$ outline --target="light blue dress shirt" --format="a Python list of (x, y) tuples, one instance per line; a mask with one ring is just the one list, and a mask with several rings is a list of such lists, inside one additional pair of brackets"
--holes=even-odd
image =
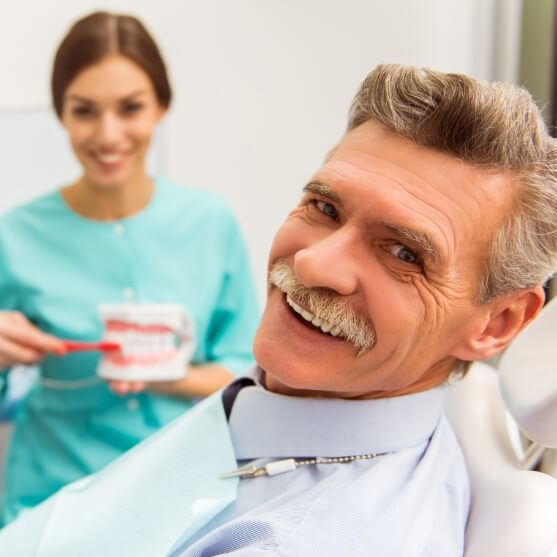
[[(135, 215), (116, 222), (98, 222), (81, 217), (68, 208), (58, 190), (14, 210), (0, 220), (0, 309), (21, 311), (42, 330), (63, 338), (93, 340), (102, 337), (102, 325), (97, 312), (99, 303), (146, 302), (182, 304), (195, 322), (197, 344), (192, 364), (218, 363), (240, 374), (250, 365), (252, 340), (259, 314), (250, 268), (239, 228), (229, 206), (221, 197), (205, 191), (182, 187), (162, 179), (156, 179), (154, 193), (147, 207)], [(6, 464), (4, 513), (6, 521), (12, 520), (21, 509), (34, 506), (64, 485), (98, 470), (155, 431), (192, 407), (193, 401), (148, 393), (121, 397), (114, 394), (95, 374), (100, 355), (96, 353), (73, 353), (61, 358), (49, 356), (40, 365), (40, 378), (18, 411)]]
[(377, 453), (381, 455), (369, 460), (357, 460), (350, 463), (307, 465), (281, 475), (241, 479), (236, 500), (193, 536), (176, 544), (170, 557), (253, 556), (276, 555), (283, 557), (411, 557), (463, 556), (465, 527), (469, 508), (469, 485), (463, 454), (442, 412), (444, 388), (394, 398), (360, 401), (294, 398), (272, 394), (258, 384), (239, 391), (232, 408), (229, 424), (236, 457), (241, 465), (254, 459), (257, 466), (281, 458), (336, 457)]

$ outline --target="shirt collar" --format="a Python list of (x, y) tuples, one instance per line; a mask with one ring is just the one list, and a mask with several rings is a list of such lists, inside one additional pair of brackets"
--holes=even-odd
[(388, 398), (368, 400), (348, 400), (284, 396), (266, 390), (261, 383), (260, 370), (253, 373), (254, 384), (242, 387), (235, 397), (229, 420), (229, 426), (237, 460), (261, 458), (327, 456), (332, 457), (391, 452), (418, 445), (427, 441), (437, 425), (441, 416), (445, 388), (439, 387), (414, 394)]

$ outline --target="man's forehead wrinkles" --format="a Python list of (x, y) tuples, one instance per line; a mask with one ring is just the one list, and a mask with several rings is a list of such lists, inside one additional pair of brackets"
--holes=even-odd
[[(417, 173), (407, 167), (396, 164), (379, 157), (367, 155), (368, 162), (373, 162), (373, 167), (363, 168), (358, 160), (353, 164), (349, 161), (334, 159), (325, 165), (322, 170), (325, 173), (331, 173), (336, 175), (342, 180), (347, 181), (347, 176), (342, 172), (343, 166), (348, 172), (363, 175), (368, 175), (385, 180), (406, 188), (409, 186), (421, 187), (429, 185), (427, 181)], [(396, 177), (392, 174), (397, 174), (400, 176)]]
[[(335, 184), (341, 188), (352, 185), (358, 185), (367, 186), (360, 181), (346, 175), (335, 169), (327, 168), (320, 171), (302, 190), (306, 193), (314, 193), (326, 196), (333, 200), (340, 202), (355, 196), (339, 193), (337, 188), (332, 184)], [(387, 176), (373, 172), (371, 173), (367, 171), (359, 170), (363, 173), (369, 173), (397, 185), (405, 190), (405, 185)]]

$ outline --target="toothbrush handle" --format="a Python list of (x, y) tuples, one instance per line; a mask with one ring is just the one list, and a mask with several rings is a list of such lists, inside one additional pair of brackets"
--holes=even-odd
[(64, 345), (68, 352), (83, 351), (99, 351), (103, 352), (116, 351), (121, 351), (121, 345), (117, 343), (107, 341), (93, 342), (88, 342), (65, 340)]

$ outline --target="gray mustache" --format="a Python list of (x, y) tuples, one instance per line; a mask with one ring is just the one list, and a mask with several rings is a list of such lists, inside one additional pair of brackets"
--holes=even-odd
[(342, 302), (339, 296), (325, 288), (307, 288), (300, 283), (295, 276), (292, 266), (282, 261), (278, 261), (271, 268), (269, 279), (269, 283), (277, 287), (288, 295), (296, 302), (305, 307), (318, 318), (340, 329), (339, 337), (344, 339), (354, 345), (358, 357), (371, 349), (376, 344), (376, 333), (373, 324), (368, 317), (362, 315)]

